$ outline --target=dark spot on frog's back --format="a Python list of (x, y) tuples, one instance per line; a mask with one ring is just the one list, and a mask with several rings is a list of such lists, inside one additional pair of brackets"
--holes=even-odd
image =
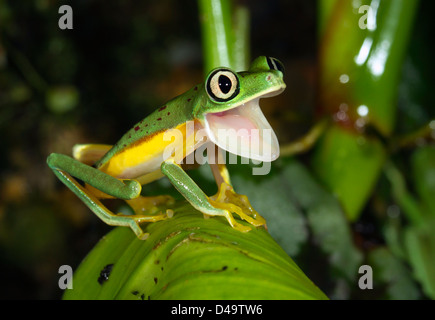
[(162, 119), (163, 118), (158, 118), (157, 121), (161, 121)]
[(164, 110), (168, 107), (166, 105), (158, 109), (159, 112)]
[(138, 126), (137, 125), (134, 129), (136, 130), (134, 131), (137, 131), (141, 128)]
[(101, 270), (100, 275), (97, 281), (98, 281), (99, 284), (102, 285), (108, 280), (110, 275), (113, 268), (113, 264), (108, 264)]

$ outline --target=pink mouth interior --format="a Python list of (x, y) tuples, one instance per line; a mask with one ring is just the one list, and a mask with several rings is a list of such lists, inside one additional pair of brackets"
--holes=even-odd
[(222, 112), (212, 113), (206, 114), (205, 119), (207, 134), (211, 141), (223, 149), (230, 152), (244, 157), (262, 161), (274, 161), (279, 155), (279, 145), (275, 134), (261, 111), (259, 104), (259, 99), (254, 99), (244, 104), (232, 109)]
[[(213, 123), (213, 124), (221, 129), (228, 128), (234, 129), (238, 132), (244, 132), (248, 131), (250, 137), (250, 133), (252, 129), (256, 129), (256, 127), (252, 121), (248, 118), (238, 114), (231, 113), (230, 111), (216, 113), (207, 115), (207, 120)], [(239, 130), (240, 129), (246, 129), (244, 130)]]

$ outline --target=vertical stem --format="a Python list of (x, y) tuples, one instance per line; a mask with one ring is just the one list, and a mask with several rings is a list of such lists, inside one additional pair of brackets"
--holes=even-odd
[(233, 67), (236, 71), (240, 71), (247, 70), (250, 59), (250, 30), (249, 28), (250, 24), (250, 20), (249, 11), (246, 7), (242, 6), (237, 6), (235, 9), (233, 22), (234, 20), (234, 46), (232, 55), (233, 59)]
[[(245, 68), (248, 56), (249, 28), (248, 29), (249, 17), (247, 9), (243, 7), (233, 7), (231, 0), (198, 0), (204, 59), (204, 72), (207, 73), (214, 68), (223, 66), (232, 68), (238, 70)], [(235, 18), (233, 23), (233, 13)]]
[(322, 0), (317, 2), (318, 8), (317, 14), (318, 20), (318, 34), (322, 37), (323, 33), (327, 27), (327, 24), (336, 4), (337, 0)]
[(204, 70), (206, 74), (212, 69), (221, 66), (232, 67), (231, 54), (233, 41), (232, 37), (230, 13), (230, 0), (199, 0), (200, 19), (202, 36), (204, 59)]

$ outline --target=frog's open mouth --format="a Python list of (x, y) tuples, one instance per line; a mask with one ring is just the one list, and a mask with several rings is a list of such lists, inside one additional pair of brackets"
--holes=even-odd
[(260, 98), (269, 97), (276, 94), (275, 92), (270, 94), (264, 95), (253, 99), (241, 105), (225, 111), (216, 113), (209, 113), (205, 115), (205, 126), (209, 139), (218, 146), (227, 151), (238, 155), (247, 158), (260, 161), (271, 162), (278, 158), (279, 154), (279, 144), (276, 135), (260, 109), (259, 102)]

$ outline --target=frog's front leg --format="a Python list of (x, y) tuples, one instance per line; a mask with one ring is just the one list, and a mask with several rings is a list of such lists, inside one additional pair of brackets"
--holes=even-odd
[(234, 218), (231, 212), (232, 206), (222, 207), (213, 205), (213, 200), (211, 200), (187, 174), (181, 167), (172, 160), (168, 160), (162, 163), (161, 168), (162, 172), (166, 175), (174, 186), (194, 208), (200, 211), (206, 215), (215, 216), (224, 216), (232, 227), (242, 232), (247, 232), (251, 230), (251, 228), (237, 222)]
[[(113, 226), (128, 226), (132, 229), (139, 239), (146, 239), (149, 234), (144, 232), (140, 225), (146, 222), (155, 222), (168, 218), (168, 214), (153, 215), (155, 216), (145, 215), (130, 215), (116, 214), (107, 209), (101, 202), (97, 196), (92, 192), (93, 188), (110, 196), (124, 200), (135, 199), (140, 196), (141, 186), (139, 182), (135, 180), (123, 179), (118, 179), (107, 174), (70, 157), (60, 154), (53, 153), (46, 159), (49, 166), (60, 180), (72, 191), (102, 220), (106, 223)], [(91, 186), (91, 188), (86, 188), (77, 182), (75, 178), (79, 179)]]
[(234, 212), (244, 220), (257, 227), (262, 225), (266, 225), (266, 221), (252, 206), (249, 201), (247, 196), (238, 194), (235, 192), (231, 184), (229, 173), (223, 159), (219, 148), (215, 145), (215, 152), (208, 155), (209, 159), (209, 163), (213, 173), (216, 182), (218, 186), (218, 191), (216, 195), (210, 197), (210, 201), (214, 206)]

